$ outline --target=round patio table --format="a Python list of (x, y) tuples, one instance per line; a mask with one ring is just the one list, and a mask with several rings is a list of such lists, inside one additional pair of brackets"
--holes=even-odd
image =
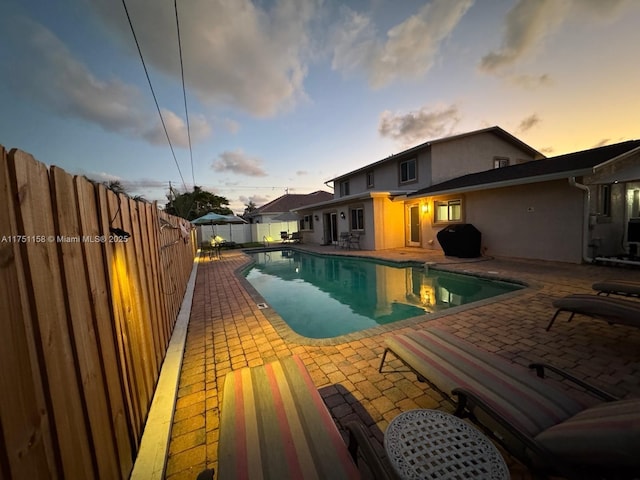
[(436, 410), (420, 409), (405, 412), (394, 418), (389, 425), (384, 435), (384, 445), (391, 464), (401, 479), (479, 479), (506, 480), (510, 478), (508, 469), (500, 453), (487, 437), (478, 430), (454, 415)]

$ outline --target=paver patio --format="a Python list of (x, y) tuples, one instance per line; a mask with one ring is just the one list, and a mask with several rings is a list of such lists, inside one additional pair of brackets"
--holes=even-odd
[[(389, 422), (402, 411), (418, 408), (434, 408), (452, 412), (452, 406), (394, 360), (398, 372), (379, 374), (378, 369), (386, 332), (406, 331), (431, 325), (444, 327), (486, 349), (522, 365), (541, 359), (571, 371), (580, 377), (622, 397), (640, 396), (640, 330), (580, 317), (568, 323), (560, 319), (549, 333), (544, 330), (553, 312), (552, 299), (571, 293), (592, 293), (591, 284), (599, 279), (618, 278), (640, 281), (640, 269), (503, 259), (463, 261), (415, 249), (401, 249), (378, 252), (336, 250), (332, 247), (303, 246), (299, 248), (334, 254), (362, 255), (393, 260), (414, 260), (438, 264), (438, 268), (520, 280), (530, 286), (515, 294), (436, 316), (404, 321), (352, 335), (342, 343), (307, 340), (291, 335), (268, 319), (269, 311), (258, 308), (255, 293), (245, 280), (236, 276), (236, 271), (248, 263), (249, 258), (240, 251), (225, 251), (220, 259), (202, 259), (199, 263), (165, 473), (167, 480), (194, 479), (203, 468), (216, 468), (219, 431), (219, 408), (225, 375), (233, 369), (258, 365), (294, 354), (301, 356), (340, 429), (349, 420), (358, 419), (367, 425), (379, 455), (384, 456), (383, 434)], [(530, 474), (519, 463), (505, 455), (513, 479), (530, 479)]]

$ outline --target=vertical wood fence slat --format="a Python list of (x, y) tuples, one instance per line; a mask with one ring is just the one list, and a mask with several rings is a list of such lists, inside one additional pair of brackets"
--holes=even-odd
[[(124, 383), (119, 366), (114, 319), (111, 303), (111, 295), (107, 262), (107, 246), (100, 242), (84, 242), (83, 246), (86, 262), (86, 269), (91, 302), (93, 306), (95, 328), (98, 335), (111, 416), (120, 466), (120, 478), (127, 478), (133, 466), (133, 434), (130, 428), (125, 403)], [(82, 177), (74, 177), (77, 192), (82, 235), (94, 238), (104, 238), (105, 233), (100, 224), (97, 199), (99, 191), (92, 183)]]
[(145, 419), (141, 417), (140, 396), (140, 389), (145, 387), (140, 385), (135, 370), (134, 350), (136, 345), (136, 340), (130, 335), (129, 320), (133, 316), (124, 242), (111, 242), (112, 235), (110, 229), (112, 224), (121, 225), (120, 201), (116, 194), (101, 187), (101, 200), (104, 195), (104, 208), (102, 219), (107, 238), (106, 248), (108, 252), (109, 273), (113, 298), (113, 304), (120, 356), (120, 366), (125, 383), (125, 389), (129, 405), (130, 421), (136, 441), (135, 449), (138, 448), (142, 430), (141, 425)]
[[(159, 211), (156, 204), (142, 203), (54, 167), (50, 169), (26, 153), (13, 149), (8, 155), (0, 145), (0, 237), (21, 235), (24, 243), (0, 243), (0, 326), (7, 344), (0, 351), (0, 478), (103, 478), (126, 479), (130, 475), (162, 364), (184, 295), (195, 255), (194, 235), (181, 236), (180, 224), (186, 221)], [(130, 232), (129, 242), (117, 242), (111, 227)], [(94, 241), (104, 234), (105, 242)]]
[(18, 233), (14, 211), (14, 198), (9, 183), (6, 150), (0, 145), (0, 205), (0, 240), (0, 303), (3, 307), (0, 317), (0, 327), (3, 337), (0, 356), (0, 425), (3, 448), (2, 473), (10, 478), (56, 478), (58, 473), (54, 457), (49, 415), (46, 408), (33, 337), (32, 319), (28, 306), (22, 304), (27, 292), (19, 246), (13, 239)]
[(38, 347), (47, 375), (46, 390), (51, 406), (63, 471), (66, 478), (94, 478), (95, 474), (82, 398), (76, 373), (76, 362), (69, 333), (57, 248), (48, 171), (45, 166), (23, 152), (13, 150), (9, 154), (9, 165), (11, 173), (15, 180), (20, 203), (17, 207), (19, 228), (27, 238), (45, 236), (46, 242), (24, 242), (21, 249), (25, 268), (31, 288), (31, 300), (37, 316), (37, 326), (41, 341)]
[(92, 305), (85, 268), (85, 261), (82, 248), (88, 239), (83, 239), (77, 214), (79, 209), (72, 177), (58, 167), (51, 167), (50, 173), (54, 191), (54, 214), (57, 221), (57, 233), (61, 240), (56, 243), (62, 254), (62, 264), (65, 281), (63, 285), (68, 306), (72, 337), (77, 357), (83, 396), (86, 407), (92, 441), (91, 449), (96, 459), (99, 478), (116, 478), (119, 474), (119, 464), (115, 447), (115, 440), (109, 416), (103, 414), (109, 410), (93, 317)]

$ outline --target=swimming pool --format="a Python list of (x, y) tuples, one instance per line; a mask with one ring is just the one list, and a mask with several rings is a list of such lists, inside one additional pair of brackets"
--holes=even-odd
[(244, 272), (246, 278), (265, 300), (269, 307), (275, 310), (291, 329), (302, 336), (315, 339), (330, 338), (402, 320), (485, 299), (520, 289), (520, 285), (466, 275), (432, 270), (427, 271), (421, 266), (397, 266), (368, 259), (341, 256), (319, 255), (287, 249), (275, 251), (250, 253), (254, 263)]

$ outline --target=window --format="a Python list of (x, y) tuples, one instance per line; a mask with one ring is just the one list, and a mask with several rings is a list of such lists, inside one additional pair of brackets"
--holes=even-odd
[(412, 182), (417, 180), (417, 168), (416, 159), (412, 159), (400, 163), (400, 183)]
[(352, 208), (351, 211), (351, 227), (350, 225), (351, 230), (364, 230), (364, 213), (363, 208)]
[(505, 157), (494, 157), (494, 168), (503, 168), (509, 166), (509, 158)]
[(435, 209), (434, 210), (435, 217), (434, 218), (435, 223), (454, 222), (460, 222), (462, 219), (462, 203), (461, 199), (451, 199), (453, 200), (437, 201), (434, 202)]
[(372, 172), (367, 172), (366, 177), (367, 188), (371, 188), (374, 187), (374, 173)]
[(341, 196), (346, 196), (350, 194), (350, 188), (349, 181), (342, 181), (340, 185), (340, 192)]
[(313, 216), (311, 215), (305, 215), (300, 221), (300, 230), (313, 230)]
[(611, 216), (611, 185), (604, 184), (599, 186), (599, 192), (598, 190), (599, 198), (599, 214), (605, 216)]

